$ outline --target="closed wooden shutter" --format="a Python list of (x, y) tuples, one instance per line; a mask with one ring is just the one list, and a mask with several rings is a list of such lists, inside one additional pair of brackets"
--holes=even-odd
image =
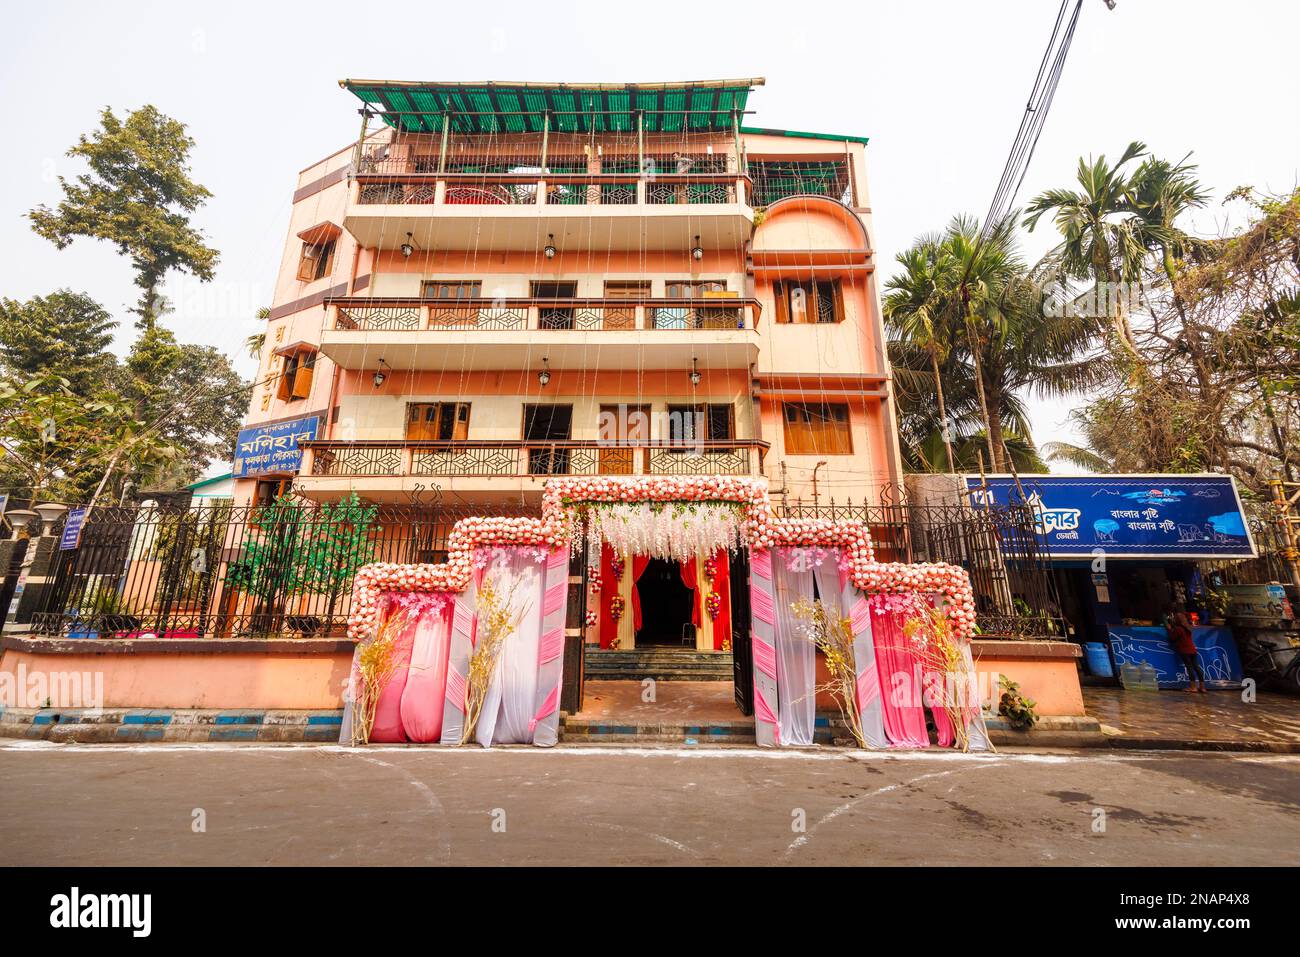
[(782, 324), (789, 324), (790, 318), (787, 296), (787, 287), (785, 281), (777, 281), (774, 285), (775, 313), (775, 322)]
[(310, 366), (300, 366), (293, 378), (291, 393), (292, 398), (299, 399), (308, 397), (311, 390), (314, 374), (314, 369)]

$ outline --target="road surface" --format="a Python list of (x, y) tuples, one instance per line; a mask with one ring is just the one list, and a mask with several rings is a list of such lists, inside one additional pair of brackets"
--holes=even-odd
[(236, 745), (72, 745), (0, 741), (0, 862), (11, 865), (558, 864), (562, 865), (743, 864), (1061, 864), (1116, 865), (1300, 864), (1300, 756), (1108, 752), (884, 755), (838, 750), (807, 753), (748, 750), (567, 748), (474, 750)]

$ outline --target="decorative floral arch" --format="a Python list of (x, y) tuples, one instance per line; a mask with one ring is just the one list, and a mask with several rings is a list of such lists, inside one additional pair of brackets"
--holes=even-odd
[(462, 592), (471, 582), (477, 549), (507, 546), (539, 548), (541, 555), (577, 544), (575, 529), (582, 511), (591, 505), (623, 503), (730, 503), (742, 511), (743, 544), (756, 553), (783, 546), (841, 550), (846, 557), (852, 583), (868, 595), (931, 593), (944, 597), (943, 608), (959, 638), (968, 639), (974, 631), (975, 609), (968, 576), (961, 567), (937, 563), (876, 563), (868, 528), (863, 522), (782, 518), (772, 514), (765, 479), (727, 476), (696, 477), (566, 477), (546, 481), (540, 518), (500, 517), (471, 517), (456, 522), (448, 539), (448, 560), (440, 564), (375, 563), (362, 567), (356, 575), (348, 631), (349, 637), (360, 640), (373, 636), (386, 604), (381, 597), (392, 592)]

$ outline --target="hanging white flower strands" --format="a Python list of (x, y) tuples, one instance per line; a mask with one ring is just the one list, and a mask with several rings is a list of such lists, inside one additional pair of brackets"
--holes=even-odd
[(735, 550), (741, 546), (744, 517), (743, 511), (736, 503), (716, 502), (642, 502), (638, 503), (603, 503), (586, 510), (587, 540), (591, 548), (599, 548), (601, 543), (610, 545), (616, 554), (637, 554), (686, 562), (700, 554), (711, 554), (719, 549)]

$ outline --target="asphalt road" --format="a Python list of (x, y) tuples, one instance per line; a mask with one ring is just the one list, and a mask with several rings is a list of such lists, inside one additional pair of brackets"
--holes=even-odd
[(1300, 864), (1300, 756), (1083, 752), (1062, 753), (881, 755), (842, 751), (803, 753), (691, 749), (617, 750), (586, 748), (471, 750), (194, 745), (87, 746), (0, 742), (0, 863), (9, 865), (586, 864), (1016, 864), (1155, 865)]

